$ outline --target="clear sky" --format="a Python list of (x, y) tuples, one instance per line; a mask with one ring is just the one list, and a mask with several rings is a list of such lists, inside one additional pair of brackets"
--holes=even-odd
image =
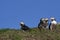
[(51, 18), (49, 17), (53, 16), (58, 20), (56, 21), (60, 21), (59, 18), (60, 20), (60, 0), (0, 0), (0, 28), (11, 28), (20, 29), (20, 27), (19, 23), (22, 21), (24, 21), (25, 24), (30, 27), (36, 27), (38, 24), (41, 17), (46, 17)]

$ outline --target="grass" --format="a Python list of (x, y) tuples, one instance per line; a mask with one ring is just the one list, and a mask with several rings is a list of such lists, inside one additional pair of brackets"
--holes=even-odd
[(0, 40), (60, 40), (60, 25), (57, 25), (57, 27), (55, 31), (53, 31), (46, 29), (42, 29), (41, 31), (37, 28), (32, 28), (30, 31), (24, 32), (21, 30), (8, 29), (1, 29), (0, 32)]

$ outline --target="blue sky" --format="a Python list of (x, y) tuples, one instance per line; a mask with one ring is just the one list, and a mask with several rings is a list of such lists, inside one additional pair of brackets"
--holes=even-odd
[(25, 24), (30, 27), (36, 27), (38, 24), (41, 17), (46, 17), (50, 18), (52, 16), (56, 18), (59, 23), (60, 19), (59, 21), (60, 17), (60, 14), (59, 16), (60, 12), (60, 0), (0, 0), (0, 28), (11, 28), (20, 29), (20, 27), (19, 23), (22, 21), (24, 21)]

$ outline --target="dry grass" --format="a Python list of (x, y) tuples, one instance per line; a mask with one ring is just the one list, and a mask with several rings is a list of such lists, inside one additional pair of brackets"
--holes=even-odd
[(23, 32), (22, 30), (17, 30), (5, 29), (0, 30), (0, 40), (60, 40), (60, 25), (58, 25), (55, 31), (51, 31), (47, 29), (46, 31), (46, 29), (42, 29), (41, 32), (38, 28), (34, 28), (27, 32)]

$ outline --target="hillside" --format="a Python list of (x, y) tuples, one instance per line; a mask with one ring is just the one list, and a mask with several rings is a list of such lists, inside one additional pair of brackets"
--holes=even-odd
[(58, 25), (56, 30), (55, 31), (51, 31), (47, 29), (45, 29), (47, 30), (43, 29), (41, 31), (37, 28), (34, 28), (29, 31), (30, 32), (26, 31), (28, 32), (24, 32), (21, 30), (9, 29), (1, 29), (0, 32), (0, 40), (60, 40), (60, 25)]

